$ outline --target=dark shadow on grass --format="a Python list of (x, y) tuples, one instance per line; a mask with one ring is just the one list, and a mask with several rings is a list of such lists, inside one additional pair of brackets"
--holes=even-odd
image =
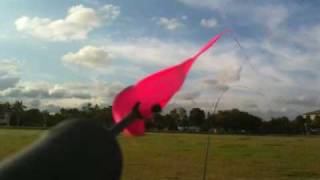
[(240, 137), (242, 138), (238, 138), (237, 140), (242, 141), (247, 141), (252, 139), (249, 137)]
[(267, 146), (276, 147), (280, 147), (284, 146), (284, 144), (276, 143), (267, 143), (262, 145)]
[(227, 145), (222, 145), (218, 146), (218, 148), (229, 149), (245, 148), (246, 148), (249, 146), (245, 144), (225, 144)]
[(295, 171), (287, 173), (286, 172), (286, 176), (290, 177), (301, 178), (320, 178), (320, 174), (316, 173), (318, 172), (308, 171)]

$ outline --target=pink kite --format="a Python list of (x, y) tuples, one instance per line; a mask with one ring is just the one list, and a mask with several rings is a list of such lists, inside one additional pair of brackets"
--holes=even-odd
[[(182, 86), (187, 75), (191, 67), (195, 60), (215, 43), (226, 31), (224, 31), (214, 37), (205, 45), (192, 57), (186, 60), (182, 63), (159, 71), (146, 77), (138, 82), (134, 85), (128, 87), (120, 92), (116, 97), (113, 103), (112, 112), (115, 123), (118, 123), (131, 112), (133, 107), (137, 102), (141, 102), (139, 110), (140, 114), (145, 118), (151, 118), (152, 114), (151, 110), (154, 105), (158, 104), (163, 109), (169, 101), (174, 95)], [(125, 134), (134, 135), (143, 135), (145, 130), (145, 125), (143, 120), (136, 120), (131, 124), (124, 130)]]

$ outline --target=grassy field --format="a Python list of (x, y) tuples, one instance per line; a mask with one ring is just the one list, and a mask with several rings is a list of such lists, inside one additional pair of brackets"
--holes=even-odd
[[(208, 179), (320, 179), (320, 136), (295, 136), (291, 137), (281, 136), (248, 136), (226, 135), (213, 135), (211, 138), (211, 145), (208, 164)], [(125, 166), (124, 170), (123, 179), (139, 180), (146, 179), (166, 179), (175, 180), (202, 179), (202, 174), (206, 139), (206, 135), (151, 133), (143, 137), (135, 138), (120, 138), (120, 142), (123, 150)], [(0, 160), (14, 153), (45, 133), (45, 131), (39, 130), (26, 130), (0, 129)]]

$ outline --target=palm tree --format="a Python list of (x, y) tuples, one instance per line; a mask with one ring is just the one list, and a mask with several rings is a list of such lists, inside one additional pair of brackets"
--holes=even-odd
[(46, 111), (46, 110), (41, 113), (42, 114), (43, 126), (43, 127), (47, 127), (48, 125), (48, 119), (50, 115), (48, 111)]
[(6, 102), (7, 103), (0, 104), (0, 113), (5, 113), (10, 111), (11, 110), (11, 106), (10, 103)]
[(5, 102), (7, 103), (0, 104), (0, 114), (4, 115), (4, 116), (7, 121), (7, 125), (10, 126), (10, 113), (12, 108), (10, 104), (11, 103)]
[(88, 113), (93, 111), (93, 108), (92, 103), (87, 103), (82, 107), (82, 111), (83, 111)]
[(16, 101), (12, 106), (12, 112), (16, 115), (17, 121), (17, 126), (20, 126), (21, 124), (21, 115), (24, 111), (25, 107), (26, 108), (25, 104), (24, 106), (22, 101)]

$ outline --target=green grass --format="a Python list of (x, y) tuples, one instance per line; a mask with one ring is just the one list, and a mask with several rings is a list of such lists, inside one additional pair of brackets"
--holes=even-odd
[(1, 160), (8, 156), (13, 154), (34, 141), (34, 140), (38, 138), (43, 134), (46, 132), (43, 130), (33, 130), (11, 129), (0, 129), (0, 160)]
[[(213, 135), (211, 138), (211, 145), (208, 164), (208, 179), (314, 179), (320, 179), (320, 136), (294, 136), (290, 137), (284, 136), (248, 136), (226, 135)], [(160, 179), (177, 180), (202, 179), (202, 174), (206, 139), (206, 135), (186, 134), (163, 134), (152, 133), (142, 137), (137, 138), (127, 137), (121, 137), (120, 140), (124, 156), (124, 170), (123, 179), (139, 180), (142, 179)], [(14, 153), (34, 140), (45, 132), (40, 130), (24, 130), (0, 129), (0, 160)]]

